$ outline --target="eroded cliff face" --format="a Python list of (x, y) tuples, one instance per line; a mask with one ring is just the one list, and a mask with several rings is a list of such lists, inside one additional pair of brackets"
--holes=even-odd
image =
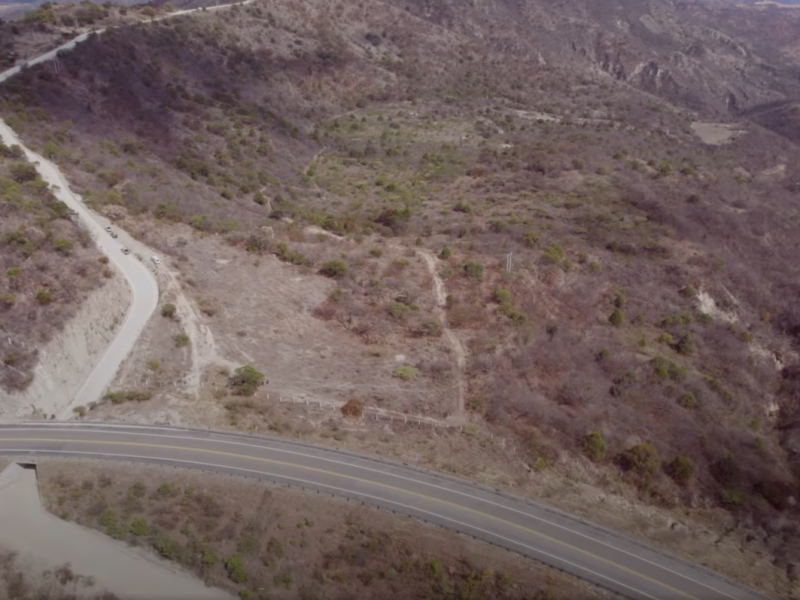
[(38, 349), (38, 363), (34, 370), (34, 379), (24, 392), (12, 394), (0, 390), (0, 418), (22, 418), (38, 415), (49, 417), (67, 406), (92, 371), (106, 347), (113, 338), (124, 319), (131, 301), (130, 289), (122, 275), (115, 271), (113, 277), (91, 294), (58, 334)]
[(408, 6), (409, 12), (446, 28), (470, 35), (491, 46), (495, 51), (522, 57), (538, 56), (544, 64), (576, 72), (585, 72), (587, 68), (625, 82), (677, 105), (697, 111), (709, 117), (725, 117), (762, 104), (785, 100), (800, 92), (800, 80), (792, 75), (797, 43), (790, 34), (800, 21), (800, 11), (788, 12), (776, 33), (776, 43), (768, 46), (761, 43), (762, 38), (771, 35), (775, 18), (768, 18), (759, 7), (736, 7), (723, 3), (622, 0), (602, 0), (591, 2), (572, 0), (554, 5), (536, 0), (525, 2), (514, 0), (474, 0), (465, 5), (448, 0), (417, 0)]

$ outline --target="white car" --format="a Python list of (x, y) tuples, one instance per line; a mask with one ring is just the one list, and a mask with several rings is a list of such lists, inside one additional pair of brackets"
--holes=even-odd
[(127, 248), (123, 247), (121, 250), (123, 254), (128, 255), (130, 252)]
[(155, 255), (151, 257), (151, 261), (155, 264), (158, 265), (160, 262), (160, 258), (157, 256)]
[(112, 231), (112, 227), (110, 225), (106, 227), (105, 230), (110, 233)]

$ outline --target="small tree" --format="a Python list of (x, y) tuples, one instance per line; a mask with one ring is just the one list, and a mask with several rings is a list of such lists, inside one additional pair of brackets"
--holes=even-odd
[(658, 452), (652, 444), (648, 443), (641, 443), (629, 449), (622, 454), (620, 458), (621, 467), (628, 471), (633, 471), (643, 477), (651, 477), (660, 469), (661, 460)]
[(613, 326), (617, 327), (621, 326), (624, 322), (624, 316), (622, 312), (619, 308), (615, 308), (610, 317), (609, 316), (609, 321)]
[(687, 457), (683, 456), (676, 456), (666, 467), (666, 472), (677, 484), (683, 487), (689, 483), (695, 472), (695, 465), (693, 461)]
[(173, 319), (177, 313), (177, 309), (175, 305), (171, 303), (167, 303), (162, 306), (161, 315), (167, 318)]
[(599, 431), (595, 431), (585, 436), (582, 440), (582, 447), (586, 455), (594, 462), (602, 461), (606, 457), (607, 451), (607, 444)]
[(234, 395), (247, 396), (252, 396), (256, 392), (258, 387), (263, 383), (265, 375), (250, 365), (246, 365), (236, 369), (233, 374), (229, 379), (229, 383), (233, 389)]
[(364, 406), (364, 402), (359, 399), (353, 398), (341, 407), (342, 414), (346, 417), (361, 418), (363, 414)]

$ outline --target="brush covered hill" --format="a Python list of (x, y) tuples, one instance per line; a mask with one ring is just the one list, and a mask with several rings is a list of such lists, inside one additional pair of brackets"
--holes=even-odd
[[(340, 3), (278, 0), (107, 31), (62, 57), (62, 71), (33, 67), (0, 88), (6, 120), (32, 145), (59, 162), (92, 207), (115, 207), (148, 226), (147, 243), (172, 251), (159, 231), (180, 222), (201, 236), (218, 235), (243, 252), (271, 252), (300, 268), (316, 261), (263, 235), (264, 226), (283, 233), (288, 218), (361, 242), (377, 237), (435, 252), (448, 290), (446, 320), (469, 348), (465, 372), (471, 418), (510, 432), (527, 451), (530, 464), (545, 469), (572, 456), (597, 462), (601, 473), (612, 473), (647, 502), (672, 506), (724, 507), (788, 565), (800, 561), (793, 534), (800, 532), (796, 503), (800, 470), (797, 351), (800, 340), (800, 271), (796, 259), (800, 234), (800, 148), (777, 125), (747, 120), (747, 111), (771, 102), (789, 102), (797, 92), (788, 39), (779, 25), (771, 46), (758, 36), (776, 21), (758, 9), (696, 2), (481, 2), (419, 1)], [(401, 318), (415, 303), (376, 281), (360, 257), (344, 256), (350, 267), (334, 274), (342, 291), (319, 311), (320, 325), (375, 345), (385, 335), (427, 336)], [(712, 119), (732, 122), (745, 133), (723, 145), (702, 144), (691, 125)], [(391, 324), (389, 329), (344, 327), (366, 314)], [(388, 279), (403, 280), (401, 267)]]

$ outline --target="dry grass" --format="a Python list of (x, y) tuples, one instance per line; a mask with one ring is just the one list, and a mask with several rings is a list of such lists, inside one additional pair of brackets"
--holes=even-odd
[[(454, 591), (482, 598), (531, 598), (531, 592), (553, 590), (552, 598), (597, 598), (609, 596), (567, 576), (520, 557), (461, 536), (368, 507), (256, 482), (180, 470), (71, 461), (48, 461), (39, 464), (39, 482), (44, 504), (54, 513), (135, 544), (151, 546), (164, 557), (182, 562), (211, 584), (235, 591), (249, 590), (249, 597), (260, 597), (259, 591), (302, 597), (350, 598), (415, 597), (446, 598)], [(234, 582), (237, 576), (228, 560), (240, 556), (244, 581)], [(128, 532), (132, 527), (139, 535)]]

